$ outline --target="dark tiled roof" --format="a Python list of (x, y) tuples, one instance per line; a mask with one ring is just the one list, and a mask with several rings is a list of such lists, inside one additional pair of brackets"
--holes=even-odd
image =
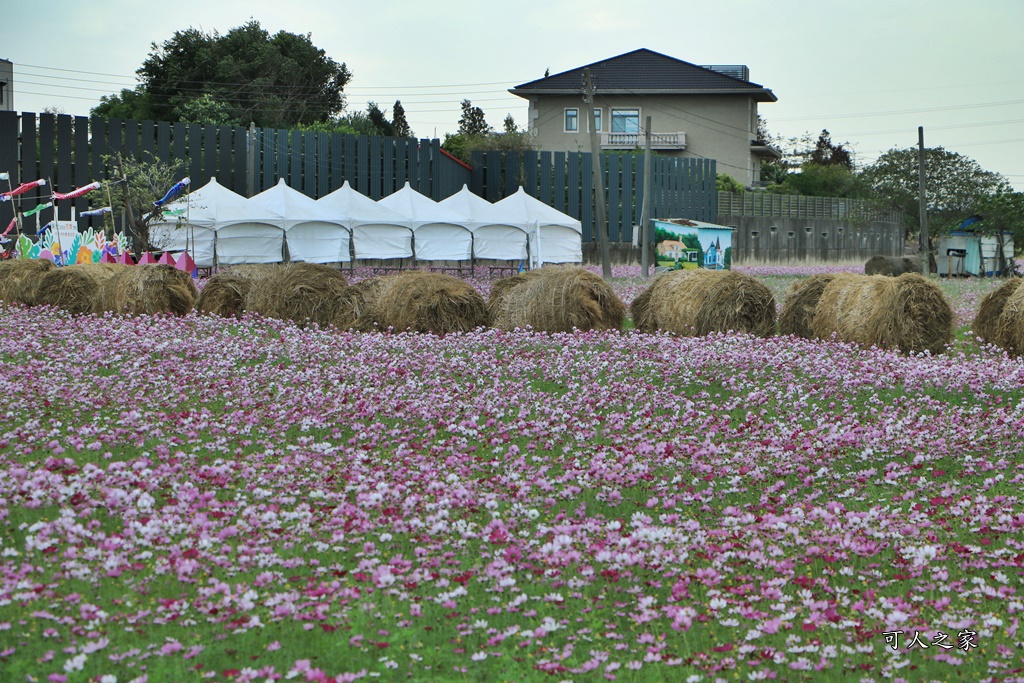
[(609, 94), (618, 92), (640, 94), (671, 93), (704, 94), (749, 94), (760, 101), (773, 102), (777, 100), (771, 90), (758, 84), (731, 77), (718, 72), (646, 49), (640, 49), (571, 70), (519, 85), (508, 92), (519, 95), (552, 94), (574, 94), (583, 92), (584, 69), (589, 68), (595, 81), (596, 92)]

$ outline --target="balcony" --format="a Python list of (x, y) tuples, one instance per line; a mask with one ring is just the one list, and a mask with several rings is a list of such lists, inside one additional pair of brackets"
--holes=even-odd
[[(601, 149), (630, 149), (643, 148), (645, 144), (645, 135), (641, 133), (601, 133)], [(657, 150), (682, 150), (686, 148), (686, 136), (685, 132), (656, 133), (652, 133), (651, 148)]]

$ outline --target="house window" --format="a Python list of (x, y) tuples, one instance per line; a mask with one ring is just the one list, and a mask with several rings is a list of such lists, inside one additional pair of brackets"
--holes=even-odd
[(595, 126), (597, 133), (602, 131), (602, 108), (595, 108), (594, 111), (595, 122)]
[(565, 111), (565, 119), (564, 126), (565, 132), (577, 132), (579, 129), (578, 122), (579, 124), (579, 111), (575, 108), (567, 108)]
[(638, 134), (640, 131), (640, 113), (639, 109), (611, 109), (611, 133), (618, 133)]

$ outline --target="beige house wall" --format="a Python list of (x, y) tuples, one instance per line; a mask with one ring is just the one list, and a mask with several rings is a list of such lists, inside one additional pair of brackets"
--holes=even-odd
[[(748, 187), (760, 179), (760, 158), (751, 153), (751, 143), (756, 137), (757, 103), (754, 98), (744, 95), (598, 95), (596, 104), (601, 110), (602, 132), (609, 132), (612, 108), (639, 109), (641, 128), (647, 115), (652, 117), (652, 132), (657, 133), (685, 133), (685, 149), (671, 148), (656, 149), (658, 153), (685, 158), (690, 157), (716, 159), (718, 172), (728, 174)], [(590, 152), (585, 106), (579, 96), (530, 96), (529, 127), (541, 150)], [(571, 108), (577, 109), (579, 114), (579, 131), (565, 132), (565, 111)]]

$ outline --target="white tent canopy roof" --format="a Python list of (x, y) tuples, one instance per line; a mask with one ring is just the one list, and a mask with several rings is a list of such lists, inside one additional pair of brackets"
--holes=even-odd
[(313, 199), (287, 185), (283, 177), (275, 185), (252, 197), (249, 201), (266, 209), (269, 213), (281, 215), (284, 219), (286, 230), (294, 224), (307, 221), (315, 221), (328, 222), (322, 207)]
[(350, 228), (354, 228), (360, 225), (390, 225), (412, 229), (403, 215), (386, 207), (353, 189), (346, 180), (340, 188), (316, 200), (316, 204), (322, 208), (324, 215)]
[(524, 188), (520, 186), (517, 192), (497, 202), (495, 206), (501, 208), (510, 221), (527, 225), (539, 224), (542, 228), (547, 225), (569, 228), (582, 235), (582, 225), (580, 221), (555, 209), (547, 204), (527, 194)]
[(407, 182), (402, 189), (376, 202), (402, 215), (406, 224), (412, 227), (415, 237), (415, 255), (417, 259), (430, 260), (468, 260), (472, 258), (473, 236), (469, 228), (459, 214), (418, 192)]
[(413, 254), (413, 235), (412, 228), (402, 215), (383, 206), (355, 190), (345, 181), (342, 187), (316, 201), (322, 208), (325, 215), (352, 229), (355, 259), (380, 259), (411, 258)]
[(151, 242), (155, 247), (174, 252), (189, 250), (198, 267), (211, 267), (215, 261), (223, 264), (279, 262), (283, 260), (284, 232), (284, 216), (278, 212), (255, 203), (219, 184), (214, 177), (207, 184), (165, 207), (165, 211), (184, 209), (180, 217), (155, 223), (151, 227)]
[(439, 203), (463, 217), (464, 224), (468, 226), (473, 234), (473, 253), (476, 258), (499, 260), (525, 260), (528, 255), (528, 232), (531, 226), (510, 221), (506, 212), (499, 207), (473, 193), (464, 185), (461, 191)]
[(351, 230), (343, 223), (330, 217), (327, 209), (315, 200), (287, 185), (281, 178), (276, 185), (252, 197), (249, 201), (264, 207), (269, 211), (284, 215), (283, 224), (291, 260), (315, 263), (350, 262)]
[(392, 210), (401, 215), (410, 226), (415, 230), (424, 225), (433, 224), (445, 224), (459, 227), (468, 230), (469, 228), (459, 214), (413, 189), (407, 181), (403, 188), (379, 200), (377, 204)]
[(531, 259), (539, 263), (575, 263), (582, 262), (582, 227), (581, 222), (530, 196), (521, 186), (516, 193), (494, 204), (504, 211), (509, 220), (529, 227)]

